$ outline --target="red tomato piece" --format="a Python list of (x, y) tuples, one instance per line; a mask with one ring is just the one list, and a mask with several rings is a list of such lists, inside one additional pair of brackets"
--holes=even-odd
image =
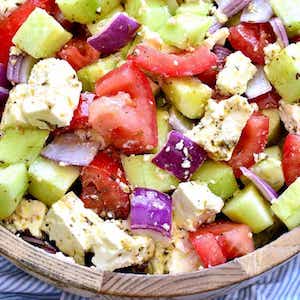
[(39, 7), (46, 10), (47, 12), (51, 13), (55, 5), (55, 0), (27, 0), (27, 1), (10, 14), (6, 19), (0, 20), (0, 62), (6, 64), (7, 64), (9, 55), (9, 50), (12, 45), (12, 40), (14, 36), (17, 31), (25, 21), (27, 18), (36, 7)]
[(300, 136), (295, 134), (289, 134), (286, 138), (284, 143), (283, 150), (283, 154), (282, 165), (285, 181), (287, 185), (289, 185), (293, 183), (299, 176), (300, 178)]
[(230, 30), (229, 41), (235, 50), (239, 50), (247, 56), (255, 63), (260, 65), (264, 65), (264, 52), (263, 50), (265, 46), (276, 41), (276, 38), (271, 26), (269, 23), (239, 23), (241, 24), (231, 27)]
[(149, 82), (146, 76), (130, 61), (101, 78), (96, 84), (96, 93), (99, 98), (94, 101), (90, 106), (89, 115), (89, 122), (92, 127), (101, 134), (108, 144), (112, 144), (117, 148), (128, 154), (134, 154), (147, 152), (156, 147), (158, 141), (157, 134), (156, 107), (154, 99)]
[(255, 162), (254, 158), (254, 154), (263, 152), (267, 143), (268, 138), (269, 126), (269, 118), (265, 116), (260, 113), (254, 113), (248, 120), (246, 125), (243, 130), (240, 138), (238, 143), (235, 148), (232, 157), (228, 163), (232, 167), (236, 177), (239, 178), (241, 175), (240, 167), (244, 167), (248, 168), (252, 166)]
[(58, 52), (57, 56), (65, 60), (76, 70), (78, 70), (94, 62), (100, 57), (100, 53), (86, 42), (86, 41), (75, 39), (73, 39), (66, 44), (65, 44), (63, 48)]
[(172, 77), (191, 76), (195, 75), (200, 74), (205, 71), (216, 65), (216, 55), (210, 51), (207, 47), (201, 46), (192, 52), (188, 52), (181, 54), (173, 54), (163, 53), (156, 49), (145, 45), (138, 45), (135, 49), (133, 54), (128, 57), (128, 59), (134, 61), (140, 68), (150, 72), (157, 75), (161, 75), (167, 77)]
[(108, 150), (100, 152), (98, 154), (88, 167), (83, 167), (81, 175), (82, 189), (81, 198), (85, 205), (85, 207), (93, 209), (102, 217), (117, 218), (127, 219), (129, 212), (129, 191), (123, 169), (121, 163), (119, 154), (109, 148)]
[(223, 253), (221, 248), (216, 238), (213, 234), (208, 232), (206, 233), (202, 233), (198, 234), (197, 230), (196, 232), (193, 232), (189, 233), (189, 238), (195, 250), (199, 256), (202, 263), (204, 267), (208, 268), (209, 267), (218, 265), (222, 264), (226, 262), (226, 258)]
[(280, 95), (273, 89), (273, 90), (267, 93), (257, 97), (249, 100), (250, 103), (256, 103), (258, 106), (260, 110), (266, 109), (277, 108), (279, 107), (279, 102), (281, 99)]

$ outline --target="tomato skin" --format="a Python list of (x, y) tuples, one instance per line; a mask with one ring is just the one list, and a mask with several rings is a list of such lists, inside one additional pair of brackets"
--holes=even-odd
[(250, 58), (253, 62), (260, 65), (264, 65), (264, 52), (263, 50), (267, 45), (276, 41), (276, 38), (271, 26), (269, 23), (241, 23), (237, 25), (230, 28), (230, 34), (228, 38), (229, 42), (235, 50), (240, 50), (244, 54)]
[(133, 54), (128, 57), (128, 59), (136, 63), (136, 65), (142, 69), (150, 72), (157, 75), (161, 75), (167, 77), (172, 77), (191, 76), (199, 74), (207, 70), (216, 65), (216, 55), (210, 51), (207, 47), (201, 46), (192, 52), (188, 53), (178, 54), (173, 54), (163, 53), (158, 50), (145, 45), (138, 45), (135, 49)]
[(240, 138), (238, 143), (235, 148), (232, 156), (228, 163), (233, 169), (235, 175), (238, 179), (242, 174), (239, 167), (243, 167), (241, 166), (248, 168), (255, 164), (254, 154), (263, 152), (267, 143), (268, 138), (269, 126), (269, 118), (260, 113), (254, 113), (248, 120), (246, 125), (243, 130)]
[(242, 256), (254, 251), (255, 249), (251, 231), (247, 225), (234, 223), (226, 221), (219, 222), (203, 225), (195, 232), (189, 234), (189, 238), (198, 254), (205, 267), (211, 265), (215, 265), (223, 263), (230, 259)]
[(288, 134), (285, 140), (283, 147), (283, 154), (282, 165), (285, 181), (287, 185), (289, 185), (293, 183), (299, 176), (300, 178), (300, 136), (295, 134)]
[[(132, 154), (143, 153), (149, 151), (157, 146), (158, 139), (157, 134), (156, 106), (149, 82), (146, 76), (130, 61), (104, 76), (96, 83), (96, 94), (99, 98), (91, 104), (89, 114), (89, 122), (92, 127), (101, 134), (108, 143), (113, 145), (127, 154)], [(119, 97), (120, 101), (116, 101)]]
[(199, 256), (202, 263), (205, 268), (222, 264), (226, 262), (226, 258), (223, 253), (220, 246), (219, 245), (215, 236), (211, 233), (203, 233), (199, 234), (196, 232), (192, 232), (190, 233), (189, 234), (189, 238), (192, 244), (196, 251)]
[(279, 102), (281, 99), (280, 95), (273, 89), (273, 90), (267, 93), (257, 97), (249, 100), (249, 103), (256, 103), (258, 106), (260, 110), (266, 109), (277, 108), (279, 107)]
[(120, 157), (118, 153), (110, 148), (106, 150), (98, 153), (89, 166), (83, 168), (81, 173), (82, 191), (81, 198), (87, 208), (90, 208), (96, 211), (99, 216), (112, 218), (118, 218), (127, 219), (129, 212), (129, 193), (124, 191), (124, 187), (127, 187), (127, 183), (124, 172), (122, 168)]
[(17, 31), (25, 21), (27, 18), (36, 7), (39, 7), (46, 10), (49, 14), (52, 12), (55, 6), (55, 0), (28, 0), (14, 11), (6, 18), (0, 21), (0, 62), (6, 65), (8, 61), (10, 47), (13, 45), (12, 40), (14, 36)]
[(73, 39), (67, 43), (58, 53), (57, 56), (62, 59), (66, 60), (76, 71), (94, 62), (100, 57), (100, 53), (95, 49), (89, 45), (86, 41), (77, 39)]

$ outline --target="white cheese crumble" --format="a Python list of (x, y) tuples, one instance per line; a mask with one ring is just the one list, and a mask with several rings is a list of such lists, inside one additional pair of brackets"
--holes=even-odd
[(283, 102), (285, 101), (280, 101), (279, 114), (282, 121), (283, 122), (286, 129), (289, 133), (296, 134), (300, 135), (300, 104), (290, 104)]
[(211, 192), (206, 183), (188, 182), (180, 183), (178, 187), (175, 191), (172, 196), (173, 202), (174, 220), (178, 227), (184, 229), (188, 231), (195, 231), (198, 227), (200, 225), (204, 223), (209, 223), (214, 221), (216, 214), (220, 212), (223, 207), (224, 203), (222, 199)]
[(0, 0), (0, 19), (8, 16), (21, 5), (27, 0)]
[(14, 213), (3, 221), (3, 225), (9, 230), (15, 233), (19, 231), (23, 232), (27, 230), (31, 233), (32, 236), (39, 238), (43, 237), (42, 236), (41, 228), (47, 211), (47, 208), (45, 204), (37, 200), (29, 200), (23, 199), (19, 204)]
[(219, 103), (213, 100), (209, 100), (204, 117), (200, 121), (194, 128), (186, 133), (186, 135), (205, 149), (214, 160), (223, 160), (228, 161), (231, 157), (234, 149), (249, 118), (257, 108), (256, 104), (249, 104), (246, 98), (239, 96), (234, 96), (220, 102)]
[(222, 95), (234, 95), (236, 94), (241, 95), (246, 92), (248, 83), (254, 76), (257, 70), (255, 66), (250, 62), (252, 61), (241, 52), (237, 50), (237, 52), (231, 54), (226, 58), (226, 62), (224, 67), (217, 76), (216, 86)]

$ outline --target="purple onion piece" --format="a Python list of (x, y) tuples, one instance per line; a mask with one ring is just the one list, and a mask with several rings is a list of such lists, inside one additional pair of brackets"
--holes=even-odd
[(220, 0), (216, 1), (218, 5), (220, 10), (228, 17), (230, 17), (238, 13), (242, 10), (249, 4), (251, 0)]
[(116, 52), (126, 45), (129, 42), (133, 39), (140, 25), (136, 20), (130, 17), (124, 13), (119, 13), (114, 16), (104, 28), (98, 33), (87, 39), (87, 42), (93, 47), (99, 51), (103, 55), (101, 56), (106, 56)]
[(7, 81), (6, 69), (5, 65), (2, 63), (0, 63), (0, 87), (6, 88), (10, 87), (8, 86), (10, 85), (8, 79)]
[(265, 181), (250, 170), (244, 167), (240, 167), (240, 169), (244, 176), (246, 176), (257, 188), (265, 198), (267, 200), (271, 203), (278, 198), (278, 195), (276, 191)]
[(191, 121), (184, 116), (172, 106), (172, 107), (169, 111), (169, 123), (173, 129), (179, 132), (183, 133), (193, 128), (193, 123), (191, 123)]
[(77, 135), (73, 133), (66, 133), (56, 137), (53, 141), (44, 148), (41, 153), (42, 156), (55, 161), (63, 163), (67, 165), (81, 166), (85, 166), (89, 165), (96, 155), (101, 143), (97, 141), (91, 140), (83, 140)]
[(259, 66), (258, 65), (257, 70), (257, 71), (254, 77), (248, 84), (248, 86), (245, 94), (249, 98), (247, 99), (252, 99), (269, 92), (273, 89), (265, 74), (263, 67)]
[(155, 190), (144, 188), (135, 188), (131, 197), (130, 224), (131, 230), (137, 232), (141, 232), (146, 233), (156, 239), (171, 238), (172, 222), (172, 200), (170, 196), (164, 193)]
[(274, 17), (269, 21), (273, 29), (273, 30), (276, 35), (278, 39), (278, 40), (282, 47), (285, 47), (289, 45), (289, 41), (287, 33), (285, 27), (280, 18), (276, 17)]
[(241, 16), (241, 22), (242, 22), (263, 23), (268, 22), (273, 15), (273, 11), (271, 6), (268, 0), (252, 0), (247, 7), (245, 7)]
[(211, 35), (212, 34), (216, 32), (218, 30), (223, 27), (223, 24), (222, 24), (216, 20), (210, 27), (208, 31)]
[(27, 83), (30, 73), (31, 70), (33, 66), (36, 62), (36, 59), (24, 53), (22, 53), (18, 55), (10, 55), (9, 58), (7, 70), (7, 79), (13, 83), (14, 84), (23, 83)]
[(8, 98), (9, 94), (9, 90), (3, 87), (0, 87), (0, 106), (2, 107), (5, 103)]
[(169, 134), (168, 141), (158, 154), (151, 161), (160, 168), (166, 170), (176, 176), (179, 180), (183, 181), (187, 181), (191, 176), (207, 158), (206, 152), (197, 144), (181, 133), (177, 131), (171, 131)]
[(42, 249), (49, 253), (53, 254), (57, 253), (57, 249), (51, 245), (47, 242), (35, 237), (24, 235), (22, 235), (22, 239), (29, 243)]

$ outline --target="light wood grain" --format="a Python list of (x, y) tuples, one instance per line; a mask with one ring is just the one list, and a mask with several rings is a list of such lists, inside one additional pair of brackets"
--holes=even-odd
[(207, 299), (215, 294), (216, 289), (223, 293), (240, 283), (259, 275), (284, 262), (300, 252), (300, 228), (297, 228), (290, 232), (283, 235), (275, 241), (262, 248), (261, 248), (250, 254), (215, 268), (207, 269), (191, 273), (176, 275), (165, 275), (161, 276), (113, 273), (111, 272), (102, 272), (98, 270), (68, 263), (58, 259), (56, 257), (28, 244), (2, 227), (0, 227), (0, 253), (25, 271), (45, 281), (72, 292), (86, 296), (95, 296), (101, 294), (101, 299), (120, 299), (120, 297), (127, 296), (126, 299), (132, 299), (137, 297), (158, 298), (163, 299), (173, 297), (177, 299)]

